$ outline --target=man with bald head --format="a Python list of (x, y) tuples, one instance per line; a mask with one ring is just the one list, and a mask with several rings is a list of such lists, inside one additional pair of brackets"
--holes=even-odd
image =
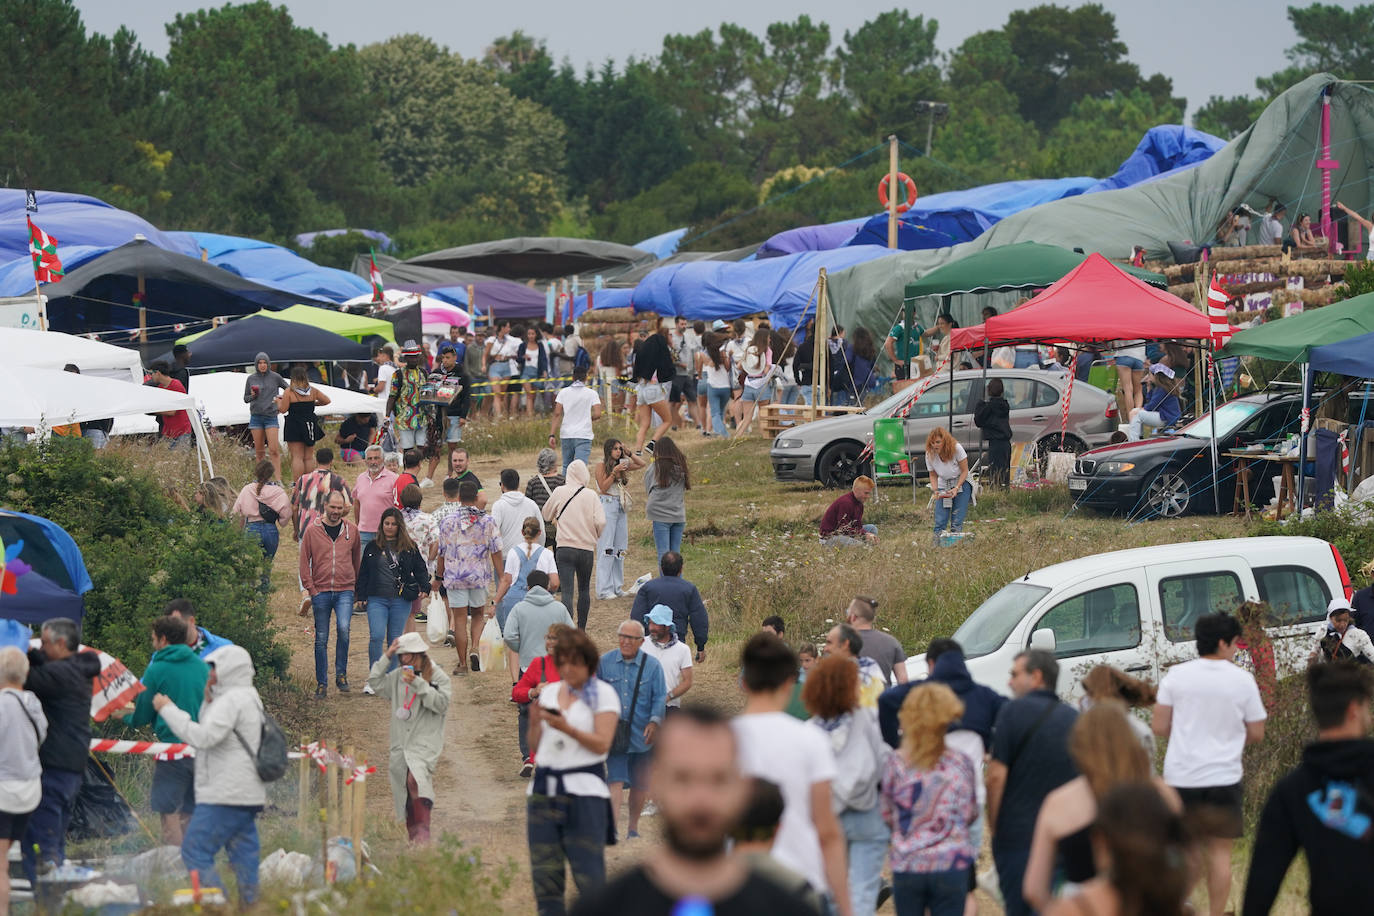
[(813, 908), (763, 874), (751, 871), (743, 858), (728, 856), (726, 839), (749, 799), (751, 783), (738, 766), (736, 740), (727, 719), (714, 710), (688, 706), (664, 726), (654, 761), (649, 766), (648, 782), (664, 826), (663, 839), (640, 863), (626, 870), (604, 888), (586, 896), (573, 908), (573, 916), (617, 916), (626, 913), (660, 916), (681, 912), (680, 901), (690, 897), (703, 900), (715, 916), (756, 916), (762, 912), (782, 916), (816, 916)]
[(623, 787), (629, 783), (629, 809), (627, 838), (637, 838), (639, 816), (647, 797), (646, 769), (657, 734), (664, 718), (667, 688), (662, 666), (654, 657), (643, 651), (645, 632), (643, 625), (635, 620), (626, 620), (618, 627), (618, 647), (602, 655), (596, 676), (615, 689), (620, 701), (621, 717), (607, 760), (607, 777), (614, 816), (618, 817)]

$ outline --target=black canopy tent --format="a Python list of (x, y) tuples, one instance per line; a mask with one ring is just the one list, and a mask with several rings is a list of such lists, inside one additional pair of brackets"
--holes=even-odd
[(309, 325), (285, 322), (255, 315), (228, 322), (196, 339), (191, 345), (195, 370), (253, 365), (257, 352), (267, 352), (274, 363), (307, 362), (365, 362), (371, 358), (371, 347), (329, 331)]
[(655, 259), (652, 254), (633, 247), (605, 241), (547, 237), (519, 237), (479, 243), (424, 254), (407, 260), (405, 264), (477, 273), (508, 279), (552, 279), (597, 272)]
[(140, 328), (140, 308), (151, 339), (171, 339), (186, 333), (172, 325), (220, 317), (251, 314), (262, 309), (279, 310), (298, 303), (334, 308), (332, 303), (304, 298), (298, 294), (266, 286), (200, 260), (172, 252), (144, 240), (131, 241), (70, 271), (61, 281), (44, 286), (49, 324), (55, 330), (71, 333)]

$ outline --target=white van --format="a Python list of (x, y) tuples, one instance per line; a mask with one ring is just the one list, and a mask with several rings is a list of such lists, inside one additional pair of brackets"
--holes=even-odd
[[(1324, 626), (1327, 604), (1334, 595), (1352, 596), (1352, 586), (1343, 560), (1333, 544), (1310, 537), (1260, 537), (1191, 542), (1104, 553), (1039, 569), (1003, 587), (972, 613), (953, 635), (964, 651), (973, 679), (1005, 694), (1013, 658), (1028, 647), (1052, 650), (1060, 661), (1058, 695), (1071, 701), (1081, 695), (1080, 678), (1095, 665), (1108, 664), (1155, 684), (1171, 665), (1196, 657), (1194, 623), (1199, 616), (1219, 610), (1232, 611), (1244, 600), (1266, 600), (1280, 622), (1269, 628), (1280, 676), (1303, 667), (1317, 632)], [(927, 677), (924, 655), (907, 660), (912, 679)]]

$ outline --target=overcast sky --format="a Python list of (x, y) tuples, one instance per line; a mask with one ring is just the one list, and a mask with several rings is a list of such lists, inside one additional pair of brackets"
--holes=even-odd
[[(274, 0), (289, 9), (296, 23), (326, 34), (334, 43), (364, 45), (406, 32), (418, 32), (468, 57), (479, 56), (492, 39), (519, 29), (544, 40), (556, 59), (569, 58), (577, 66), (656, 54), (666, 33), (693, 33), (729, 20), (761, 34), (770, 22), (794, 19), (802, 13), (829, 24), (834, 42), (878, 14), (900, 5), (893, 0), (850, 0), (822, 3), (811, 0), (695, 0), (672, 2), (649, 0), (516, 0), (512, 2), (426, 0)], [(1283, 51), (1297, 41), (1281, 0), (1107, 0), (1103, 4), (1115, 14), (1119, 33), (1145, 76), (1160, 71), (1174, 80), (1175, 94), (1187, 97), (1189, 115), (1210, 96), (1252, 93), (1256, 76), (1269, 74), (1285, 65)], [(176, 14), (218, 4), (212, 0), (143, 0), (121, 3), (108, 0), (75, 0), (89, 30), (110, 34), (123, 24), (135, 31), (146, 48), (162, 56), (168, 50), (165, 26)], [(952, 49), (971, 33), (1003, 26), (1010, 11), (1037, 5), (1033, 0), (975, 0), (971, 2), (906, 7), (939, 21), (937, 44), (943, 52)], [(1060, 0), (1060, 5), (1077, 6), (1076, 0)]]

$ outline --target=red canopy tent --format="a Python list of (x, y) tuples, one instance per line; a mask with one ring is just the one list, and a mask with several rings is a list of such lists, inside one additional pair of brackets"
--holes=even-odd
[(1172, 294), (1159, 290), (1120, 269), (1098, 253), (1093, 253), (1073, 270), (1020, 307), (989, 319), (985, 324), (955, 330), (952, 340), (953, 349), (975, 348), (988, 344), (1017, 342), (1064, 343), (1098, 343), (1116, 340), (1209, 339), (1211, 330), (1208, 316)]

